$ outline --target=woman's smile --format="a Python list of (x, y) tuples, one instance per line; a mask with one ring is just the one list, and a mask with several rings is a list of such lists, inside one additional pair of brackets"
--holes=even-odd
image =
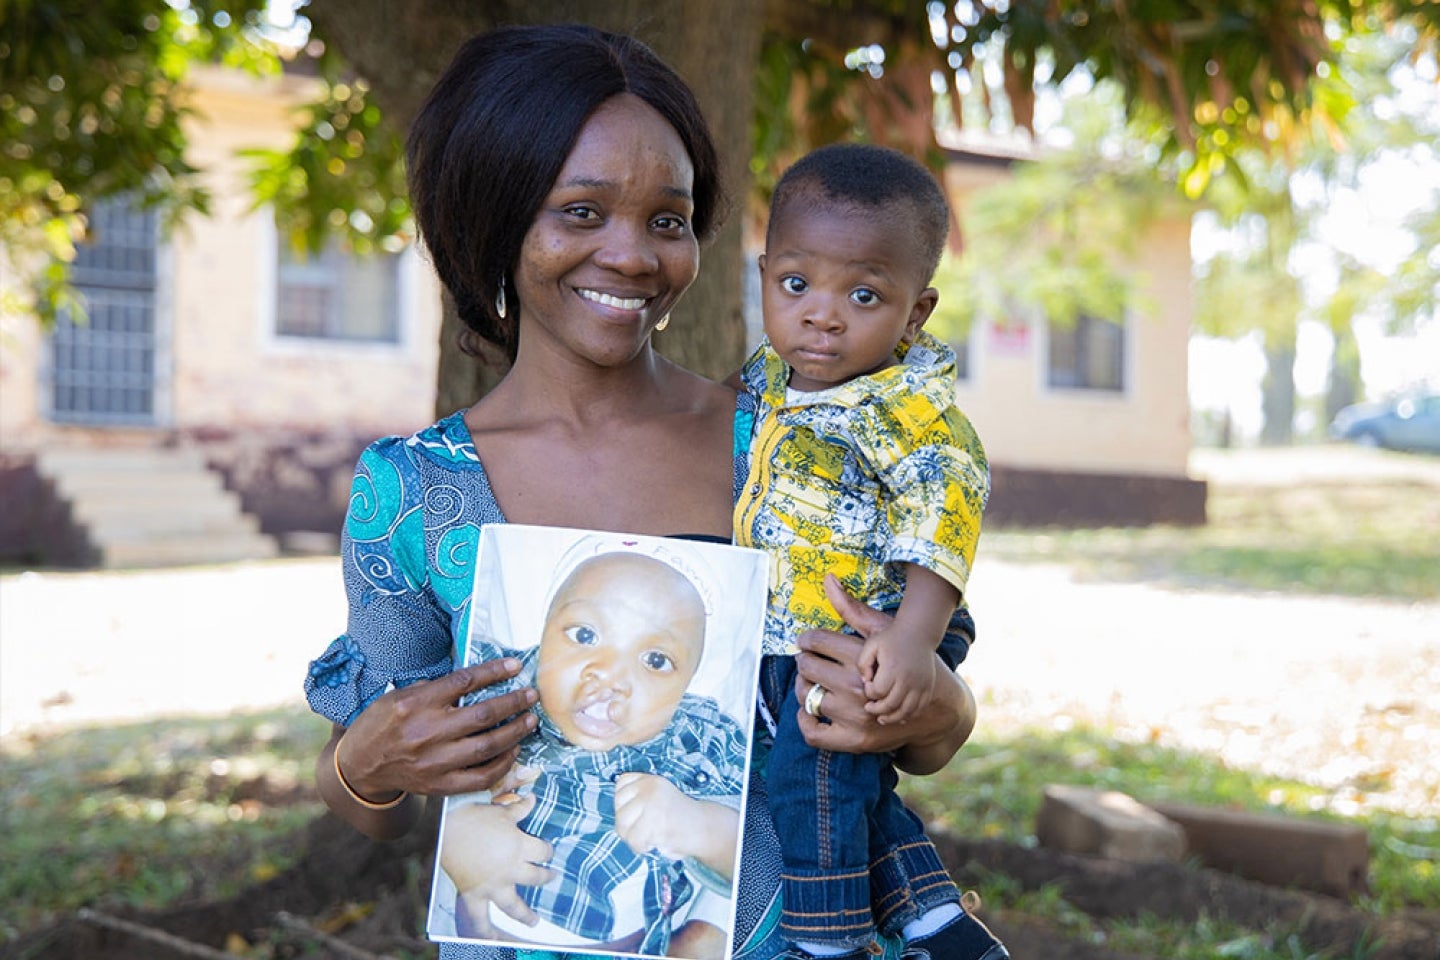
[(577, 291), (582, 298), (598, 304), (618, 310), (631, 311), (639, 311), (649, 302), (649, 298), (641, 297), (622, 297), (595, 290), (581, 288)]

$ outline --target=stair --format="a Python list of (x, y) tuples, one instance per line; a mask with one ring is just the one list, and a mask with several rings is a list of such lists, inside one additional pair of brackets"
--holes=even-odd
[(244, 513), (237, 495), (225, 489), (218, 473), (210, 470), (196, 452), (172, 449), (50, 449), (37, 455), (35, 468), (61, 501), (67, 503), (71, 520), (88, 544), (91, 563), (104, 569), (187, 565), (274, 557), (280, 553), (274, 537), (260, 533), (257, 519)]

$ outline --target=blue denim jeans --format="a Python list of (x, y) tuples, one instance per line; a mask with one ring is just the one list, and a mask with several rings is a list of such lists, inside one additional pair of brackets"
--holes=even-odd
[(787, 656), (768, 656), (763, 659), (760, 692), (777, 726), (767, 769), (767, 789), (784, 859), (782, 933), (789, 939), (856, 948), (873, 940), (877, 929), (888, 935), (896, 934), (903, 925), (939, 905), (959, 902), (959, 893), (917, 817), (905, 807), (894, 790), (899, 778), (888, 755), (847, 754), (812, 749), (798, 730), (795, 660)]

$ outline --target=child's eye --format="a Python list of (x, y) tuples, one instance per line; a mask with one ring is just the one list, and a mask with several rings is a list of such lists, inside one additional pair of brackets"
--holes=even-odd
[(875, 291), (868, 288), (861, 287), (854, 290), (850, 295), (851, 300), (857, 304), (863, 306), (868, 306), (876, 304), (880, 301), (880, 297)]
[(657, 650), (651, 650), (641, 653), (641, 663), (650, 671), (661, 673), (672, 673), (676, 668), (675, 662), (669, 655)]
[(793, 275), (789, 275), (781, 278), (779, 282), (781, 287), (785, 292), (793, 294), (802, 294), (808, 287), (807, 282), (801, 277)]
[(583, 623), (565, 628), (563, 632), (568, 639), (579, 645), (590, 646), (599, 642), (599, 633), (593, 628)]

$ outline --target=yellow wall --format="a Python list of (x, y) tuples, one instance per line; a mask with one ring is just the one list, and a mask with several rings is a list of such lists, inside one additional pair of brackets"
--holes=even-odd
[[(1032, 324), (1023, 340), (998, 338), (991, 323), (977, 323), (970, 340), (970, 377), (958, 390), (959, 404), (975, 424), (993, 464), (1012, 467), (1104, 473), (1185, 476), (1190, 443), (1187, 374), (1187, 346), (1192, 313), (1188, 216), (1164, 220), (1136, 246), (1140, 252), (1133, 267), (1143, 279), (1142, 296), (1152, 312), (1131, 317), (1126, 325), (1125, 388), (1122, 392), (1057, 389), (1046, 384), (1047, 340), (1043, 325)], [(971, 192), (1002, 182), (1007, 175), (1002, 167), (954, 165), (946, 173), (952, 198), (961, 208)]]

